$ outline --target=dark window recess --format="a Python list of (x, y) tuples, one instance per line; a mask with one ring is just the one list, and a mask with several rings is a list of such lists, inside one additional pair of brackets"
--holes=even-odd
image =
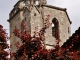
[(69, 28), (68, 26), (68, 33), (70, 33)]
[(34, 13), (34, 16), (36, 16), (36, 13)]
[(57, 19), (55, 18), (53, 18), (52, 23), (52, 36), (53, 36), (57, 39), (59, 39), (59, 31), (58, 28), (59, 30), (58, 26), (59, 24)]
[(26, 18), (25, 16), (25, 20), (26, 22)]

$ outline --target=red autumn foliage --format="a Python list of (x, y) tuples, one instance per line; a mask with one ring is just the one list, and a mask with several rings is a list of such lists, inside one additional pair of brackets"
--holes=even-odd
[(10, 54), (6, 51), (5, 50), (6, 48), (10, 48), (9, 47), (7, 43), (7, 34), (3, 28), (2, 24), (1, 26), (0, 24), (0, 60), (8, 60), (10, 59), (6, 57)]
[[(21, 30), (21, 34), (20, 32), (16, 27), (13, 32), (15, 35), (16, 36), (20, 38), (23, 43), (23, 45), (19, 47), (19, 48), (16, 53), (14, 53), (10, 56), (14, 55), (12, 56), (16, 59), (14, 60), (80, 60), (80, 56), (78, 51), (77, 51), (72, 48), (74, 46), (72, 46), (75, 41), (79, 40), (80, 38), (78, 40), (78, 36), (79, 38), (80, 36), (80, 34), (77, 34), (74, 38), (74, 40), (73, 38), (71, 43), (70, 41), (70, 45), (69, 47), (67, 43), (65, 47), (61, 46), (63, 47), (60, 47), (59, 44), (61, 41), (60, 39), (56, 40), (57, 44), (56, 44), (54, 49), (47, 50), (45, 47), (44, 42), (45, 38), (44, 37), (44, 33), (47, 33), (44, 31), (48, 28), (50, 28), (48, 27), (52, 24), (50, 22), (49, 24), (49, 19), (50, 15), (47, 15), (47, 17), (45, 21), (46, 21), (45, 26), (38, 32), (35, 31), (34, 36), (32, 36), (26, 32), (28, 31), (25, 30), (26, 29), (24, 25), (24, 27), (25, 29), (24, 28), (22, 32)], [(38, 34), (38, 36), (35, 35)]]

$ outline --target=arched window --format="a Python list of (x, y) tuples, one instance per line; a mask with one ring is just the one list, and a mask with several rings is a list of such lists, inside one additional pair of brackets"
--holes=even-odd
[(57, 39), (59, 39), (59, 25), (58, 27), (59, 24), (57, 19), (55, 18), (53, 18), (52, 23), (52, 36), (53, 36)]

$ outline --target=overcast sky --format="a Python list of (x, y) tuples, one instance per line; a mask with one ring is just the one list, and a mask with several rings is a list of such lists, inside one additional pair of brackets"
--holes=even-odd
[[(71, 21), (72, 21), (71, 28), (71, 32), (74, 33), (75, 31), (76, 30), (77, 30), (80, 25), (80, 0), (47, 0), (47, 2), (49, 5), (53, 5), (58, 7), (67, 8), (67, 12)], [(9, 14), (15, 4), (18, 0), (0, 0), (0, 25), (1, 23), (4, 27), (4, 28), (9, 30), (9, 23), (7, 21), (8, 17), (9, 19)]]

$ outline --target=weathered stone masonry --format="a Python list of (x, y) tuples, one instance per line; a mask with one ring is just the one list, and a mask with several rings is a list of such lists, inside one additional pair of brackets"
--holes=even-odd
[[(15, 45), (16, 42), (20, 42), (22, 44), (20, 39), (15, 36), (14, 37), (13, 30), (15, 27), (16, 26), (20, 31), (21, 29), (21, 23), (23, 19), (26, 23), (26, 27), (31, 31), (29, 32), (33, 37), (34, 30), (35, 32), (35, 27), (38, 26), (38, 30), (40, 30), (43, 26), (44, 28), (45, 19), (47, 14), (48, 15), (49, 13), (50, 17), (50, 22), (53, 23), (51, 22), (55, 19), (54, 18), (56, 19), (58, 23), (58, 28), (57, 26), (59, 34), (59, 38), (61, 41), (60, 45), (61, 45), (70, 37), (71, 31), (71, 25), (70, 27), (71, 23), (71, 22), (66, 11), (66, 8), (62, 8), (50, 5), (48, 5), (46, 0), (19, 0), (14, 6), (14, 7), (11, 12), (10, 12), (8, 21), (10, 24), (10, 33), (11, 39), (10, 37), (11, 48), (11, 52), (15, 52), (17, 49)], [(45, 36), (45, 40), (46, 48), (52, 48), (52, 47), (48, 45), (55, 45), (55, 39), (56, 39), (54, 35), (53, 37), (52, 30), (52, 26), (51, 26), (45, 31), (47, 32), (43, 35)], [(36, 6), (36, 1), (38, 1), (38, 3)]]

